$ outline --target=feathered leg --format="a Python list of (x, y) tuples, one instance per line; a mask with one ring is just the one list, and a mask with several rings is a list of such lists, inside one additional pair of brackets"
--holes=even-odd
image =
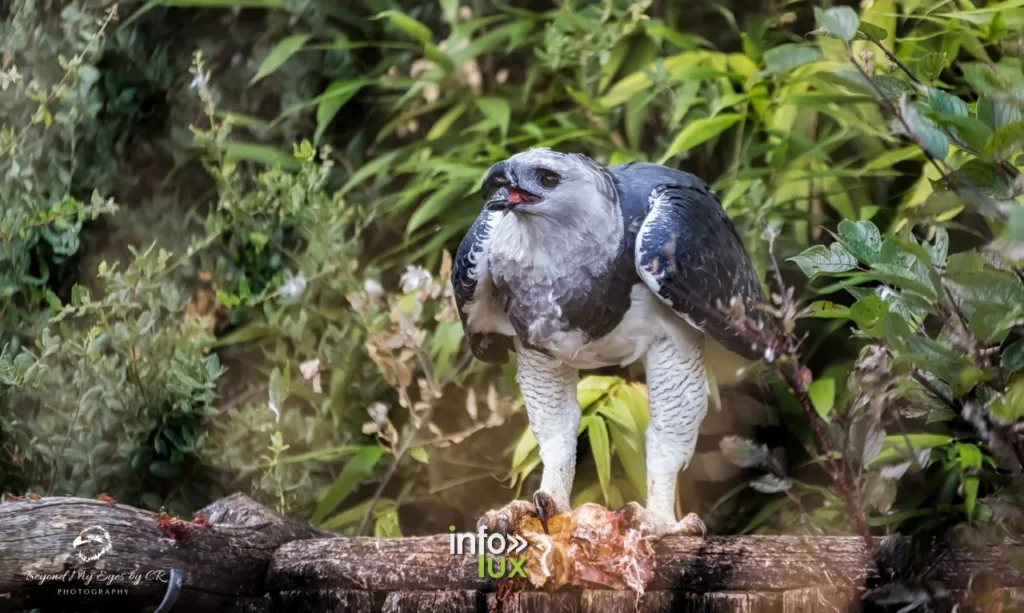
[[(577, 398), (578, 371), (538, 352), (521, 347), (517, 348), (518, 358), (518, 370), (517, 377), (526, 408), (531, 429), (539, 445), (539, 452), (543, 465), (542, 481), (534, 501), (541, 507), (541, 516), (570, 511), (569, 501), (575, 470), (577, 434), (581, 413)], [(494, 531), (517, 525), (524, 514), (535, 514), (535, 505), (522, 501), (514, 501), (504, 508), (488, 512), (478, 522)]]
[(709, 386), (703, 359), (703, 338), (697, 331), (688, 331), (657, 341), (649, 350), (645, 358), (650, 405), (650, 419), (646, 433), (647, 495), (647, 507), (643, 508), (636, 504), (628, 505), (627, 511), (637, 521), (649, 524), (657, 535), (672, 534), (704, 535), (704, 525), (693, 512), (677, 523), (675, 512), (676, 484), (679, 471), (687, 466), (693, 456), (701, 422), (708, 409)]

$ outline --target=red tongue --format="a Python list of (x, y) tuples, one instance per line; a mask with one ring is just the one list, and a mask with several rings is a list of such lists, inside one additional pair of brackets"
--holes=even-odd
[(527, 200), (525, 196), (521, 191), (514, 189), (509, 189), (508, 201), (514, 203), (518, 203), (523, 202)]

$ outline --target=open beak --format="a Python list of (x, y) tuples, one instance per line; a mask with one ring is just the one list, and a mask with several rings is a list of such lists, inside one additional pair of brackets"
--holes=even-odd
[(490, 169), (484, 179), (483, 188), (485, 192), (497, 189), (486, 203), (485, 208), (492, 211), (510, 211), (522, 204), (540, 201), (540, 197), (520, 188), (514, 181), (510, 181), (506, 172), (505, 162), (499, 162)]
[(525, 203), (537, 202), (541, 199), (532, 193), (512, 187), (499, 189), (487, 202), (485, 206), (488, 210), (495, 211), (510, 211)]
[(78, 536), (73, 542), (73, 548), (76, 548), (89, 542), (89, 539)]

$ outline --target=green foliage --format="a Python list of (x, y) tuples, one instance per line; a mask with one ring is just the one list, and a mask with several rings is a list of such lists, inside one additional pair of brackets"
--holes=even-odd
[[(113, 495), (122, 501), (186, 513), (225, 491), (239, 489), (331, 530), (389, 535), (436, 530), (507, 501), (509, 491), (481, 486), (505, 476), (520, 490), (533, 487), (540, 461), (509, 374), (470, 361), (447, 285), (451, 251), (480, 211), (480, 176), (495, 161), (534, 145), (584, 152), (605, 164), (648, 159), (693, 171), (713, 185), (762, 274), (770, 268), (765, 234), (772, 237), (785, 284), (796, 286), (809, 401), (878, 531), (913, 530), (964, 522), (976, 529), (1001, 527), (1000, 506), (1019, 478), (1012, 472), (1024, 412), (1022, 138), (1024, 67), (1014, 46), (1024, 15), (1017, 3), (876, 2), (735, 16), (724, 8), (616, 0), (565, 2), (545, 11), (458, 2), (307, 3), (155, 0), (121, 5), (123, 20), (92, 4), (15, 3), (0, 32), (0, 364), (0, 490)], [(833, 533), (852, 530), (845, 504), (819, 468), (807, 419), (789, 390), (773, 381), (784, 431), (771, 448), (744, 435), (720, 439), (720, 455), (743, 471), (741, 485), (713, 500), (681, 500), (725, 531)], [(581, 379), (581, 468), (574, 500), (613, 504), (644, 497), (646, 400), (642, 386), (604, 375)]]

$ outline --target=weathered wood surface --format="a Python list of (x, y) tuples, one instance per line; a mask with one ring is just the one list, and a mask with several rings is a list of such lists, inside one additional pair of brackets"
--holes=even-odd
[[(13, 611), (62, 602), (93, 603), (117, 603), (117, 610), (137, 610), (157, 607), (165, 594), (171, 569), (180, 569), (185, 577), (174, 611), (220, 610), (231, 605), (238, 596), (262, 596), (266, 573), (272, 556), (281, 544), (296, 539), (331, 536), (326, 532), (283, 518), (242, 495), (237, 494), (214, 503), (201, 512), (214, 527), (189, 525), (183, 538), (170, 540), (158, 526), (154, 513), (122, 505), (80, 498), (48, 498), (0, 503), (0, 611)], [(98, 525), (108, 532), (112, 549), (94, 562), (83, 562), (72, 544), (80, 532)]]
[[(42, 608), (46, 611), (153, 611), (167, 590), (167, 573), (174, 568), (183, 572), (185, 582), (172, 612), (292, 613), (427, 612), (586, 613), (683, 611), (693, 613), (847, 613), (859, 610), (861, 592), (877, 581), (858, 537), (755, 537), (667, 538), (656, 544), (657, 571), (642, 600), (627, 592), (579, 588), (552, 593), (529, 591), (506, 593), (493, 580), (478, 578), (476, 556), (449, 554), (449, 535), (398, 539), (344, 538), (283, 518), (239, 494), (202, 510), (211, 526), (177, 524), (176, 539), (167, 538), (154, 513), (93, 500), (57, 498), (0, 503), (0, 612)], [(978, 594), (1000, 595), (996, 605), (963, 606), (960, 611), (1024, 611), (1024, 575), (1016, 569), (1024, 558), (1024, 545), (1006, 540), (1002, 545), (975, 550), (950, 550), (936, 564), (928, 578), (956, 598), (977, 601)], [(111, 549), (93, 562), (83, 562), (72, 544), (80, 532), (99, 525), (110, 535)], [(57, 592), (95, 587), (102, 582), (105, 592), (86, 594)], [(149, 571), (163, 571), (163, 579), (145, 577)]]
[[(742, 537), (667, 537), (656, 544), (657, 569), (648, 589), (694, 592), (731, 591), (780, 591), (825, 586), (862, 586), (875, 579), (873, 565), (864, 552), (863, 541), (855, 537), (746, 536)], [(268, 587), (288, 585), (291, 589), (431, 590), (443, 586), (449, 589), (494, 590), (494, 580), (478, 578), (476, 556), (450, 554), (448, 535), (397, 539), (361, 538), (295, 541), (282, 546), (270, 567)], [(1014, 565), (1014, 556), (1024, 555), (1024, 548), (1009, 542), (977, 550), (952, 550), (938, 561), (929, 578), (953, 590), (966, 589), (973, 574), (983, 571), (1002, 587), (1024, 587), (1024, 576)]]

